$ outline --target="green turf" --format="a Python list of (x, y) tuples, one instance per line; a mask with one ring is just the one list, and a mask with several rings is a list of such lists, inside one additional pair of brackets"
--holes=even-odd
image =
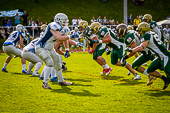
[[(85, 53), (80, 52), (78, 53), (72, 53), (70, 58), (64, 58), (64, 60), (68, 69), (66, 72), (63, 72), (64, 77), (66, 77), (67, 81), (71, 81), (75, 84), (71, 86), (59, 86), (58, 83), (49, 83), (52, 88), (51, 90), (45, 89), (42, 88), (42, 81), (37, 78), (39, 77), (32, 77), (31, 75), (27, 75), (21, 74), (22, 67), (21, 66), (20, 58), (14, 58), (7, 67), (8, 73), (0, 72), (0, 112), (12, 112), (14, 113), (19, 112), (44, 113), (54, 112), (61, 113), (88, 113), (86, 112), (95, 113), (107, 113), (111, 112), (128, 113), (169, 113), (170, 111), (169, 105), (170, 101), (170, 85), (166, 90), (162, 90), (163, 84), (162, 80), (158, 79), (150, 86), (147, 86), (146, 83), (148, 79), (145, 75), (141, 74), (142, 80), (135, 81), (131, 79), (133, 79), (133, 75), (127, 76), (128, 71), (124, 68), (111, 65), (110, 60), (110, 56), (103, 55), (107, 62), (109, 66), (111, 66), (113, 70), (108, 77), (99, 75), (102, 70), (102, 68), (92, 59), (92, 55)], [(3, 53), (0, 56), (0, 68), (2, 68), (7, 55)], [(131, 58), (127, 61), (131, 64), (134, 59), (135, 58)], [(40, 71), (41, 73), (42, 69), (41, 67)], [(164, 74), (163, 72), (160, 73)], [(28, 61), (27, 64), (28, 67)]]

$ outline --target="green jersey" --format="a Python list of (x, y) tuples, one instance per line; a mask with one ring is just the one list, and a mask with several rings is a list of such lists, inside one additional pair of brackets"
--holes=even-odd
[(93, 44), (92, 39), (97, 35), (94, 35), (91, 29), (89, 28), (91, 27), (87, 27), (83, 36), (91, 48), (93, 47)]
[(108, 46), (112, 47), (114, 50), (120, 49), (122, 47), (120, 46), (125, 46), (124, 39), (123, 38), (119, 38), (117, 34), (116, 34), (110, 29), (105, 26), (104, 26), (100, 28), (98, 34), (98, 38), (102, 40), (103, 40), (106, 35), (109, 34), (111, 38), (111, 42), (107, 44), (109, 45)]
[(158, 36), (158, 35), (153, 32), (150, 31), (150, 32), (145, 33), (141, 38), (140, 40), (141, 42), (148, 41), (148, 43), (147, 48), (148, 48), (152, 51), (162, 60), (164, 60), (164, 62), (168, 61), (168, 59), (170, 55), (170, 54), (167, 50), (163, 43)]

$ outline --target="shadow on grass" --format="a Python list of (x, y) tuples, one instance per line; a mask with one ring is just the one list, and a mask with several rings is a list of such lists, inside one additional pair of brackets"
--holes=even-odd
[(117, 85), (122, 85), (131, 86), (141, 84), (146, 84), (146, 82), (142, 82), (139, 80), (134, 80), (126, 79), (122, 79), (118, 81), (122, 83), (118, 84), (114, 84)]
[(151, 96), (157, 97), (166, 96), (170, 96), (170, 91), (162, 90), (153, 90), (152, 89), (148, 90), (145, 94)]
[(73, 79), (70, 78), (66, 80), (73, 81), (78, 81), (87, 82), (91, 82), (91, 80), (83, 79)]
[(102, 95), (100, 95), (94, 94), (90, 92), (87, 90), (82, 90), (82, 92), (71, 92), (71, 89), (66, 86), (61, 86), (62, 89), (51, 89), (52, 92), (57, 93), (65, 93), (78, 96), (87, 96), (98, 97)]
[[(79, 84), (75, 84), (74, 81), (72, 86), (92, 86), (94, 85), (89, 85)], [(59, 85), (58, 82), (52, 82), (53, 85)]]
[(125, 77), (121, 76), (107, 76), (107, 77), (103, 75), (102, 76), (103, 79), (114, 80), (118, 80)]

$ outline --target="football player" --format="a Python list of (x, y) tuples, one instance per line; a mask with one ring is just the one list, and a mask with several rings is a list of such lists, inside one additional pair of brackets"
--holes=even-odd
[(164, 37), (159, 28), (156, 22), (152, 20), (152, 16), (149, 14), (145, 14), (143, 17), (143, 21), (148, 23), (150, 25), (151, 31), (155, 32), (161, 40), (163, 43), (164, 41)]
[[(145, 48), (144, 50), (140, 52), (140, 56), (136, 57), (136, 53), (135, 55), (136, 59), (133, 61), (132, 68), (139, 72), (144, 74), (148, 76), (149, 78), (149, 82), (148, 80), (147, 85), (151, 85), (154, 81), (155, 79), (156, 81), (156, 77), (152, 76), (147, 73), (145, 68), (140, 66), (142, 65), (142, 64), (150, 60), (153, 60), (155, 58), (151, 51), (149, 49)], [(116, 31), (120, 31), (119, 35), (122, 35), (123, 38), (125, 38), (125, 44), (131, 48), (132, 49), (140, 45), (140, 34), (136, 31), (132, 30), (129, 28), (124, 24), (120, 24), (120, 26), (119, 24), (117, 28), (118, 30)], [(128, 28), (128, 32), (123, 35), (121, 31), (127, 30)]]
[[(68, 24), (68, 16), (63, 13), (57, 13), (54, 18), (54, 22), (52, 22), (49, 24), (47, 26), (44, 30), (43, 33), (43, 35), (40, 39), (36, 45), (35, 50), (36, 54), (45, 62), (44, 71), (44, 80), (42, 86), (43, 88), (47, 89), (51, 89), (51, 88), (48, 83), (50, 72), (51, 74), (51, 67), (54, 67), (56, 71), (57, 76), (58, 76), (60, 86), (61, 85), (70, 85), (74, 84), (72, 82), (68, 82), (63, 79), (63, 75), (62, 73), (61, 66), (60, 62), (59, 57), (54, 48), (54, 44), (55, 44), (57, 40), (60, 41), (64, 41), (69, 39), (70, 37), (70, 32), (68, 29), (66, 33), (65, 32), (66, 36), (62, 36), (60, 32), (62, 31), (64, 25)], [(66, 51), (66, 55), (68, 58), (69, 54), (69, 51)]]
[[(25, 29), (23, 25), (19, 24), (16, 27), (16, 31), (14, 31), (10, 34), (8, 38), (3, 44), (3, 51), (9, 56), (6, 59), (6, 61), (3, 68), (2, 69), (3, 72), (9, 72), (6, 69), (7, 66), (15, 54), (16, 57), (21, 57), (21, 55), (22, 50), (24, 46), (23, 42), (25, 35), (24, 31)], [(26, 60), (22, 58), (21, 58), (22, 66), (22, 73), (25, 73), (25, 75), (27, 71), (26, 68)], [(21, 44), (20, 45), (20, 50), (17, 46), (17, 43)]]
[[(142, 37), (140, 38), (141, 44), (138, 46), (132, 49), (127, 50), (130, 52), (130, 53), (122, 58), (122, 62), (123, 61), (128, 58), (135, 54), (136, 52), (143, 51), (146, 47), (157, 55), (158, 57), (155, 58), (151, 63), (146, 71), (149, 74), (158, 78), (160, 78), (164, 81), (164, 85), (163, 89), (166, 89), (168, 87), (170, 80), (170, 72), (169, 67), (170, 69), (170, 60), (169, 62), (170, 55), (170, 51), (169, 53), (167, 49), (166, 51), (166, 48), (163, 43), (158, 36), (158, 35), (153, 32), (150, 31), (150, 27), (148, 23), (144, 22), (143, 22), (139, 24), (137, 28), (139, 32)], [(167, 76), (168, 77), (166, 77), (155, 71), (156, 70), (163, 66), (164, 67), (164, 71)]]
[[(94, 22), (90, 27), (94, 34), (98, 35), (99, 40), (94, 40), (94, 42), (102, 44), (106, 44), (112, 48), (113, 48), (111, 54), (111, 63), (114, 65), (119, 66), (123, 66), (127, 68), (128, 70), (132, 72), (135, 77), (134, 80), (139, 80), (141, 79), (140, 75), (137, 74), (130, 64), (126, 62), (123, 64), (120, 63), (120, 59), (127, 53), (125, 52), (126, 44), (125, 45), (124, 40), (120, 34), (120, 32), (116, 30), (119, 36), (119, 37), (110, 29), (109, 29), (105, 26), (99, 27), (97, 27), (101, 24), (97, 22)], [(127, 29), (122, 32), (124, 33), (128, 32), (127, 31)]]
[[(41, 67), (43, 65), (43, 61), (35, 54), (35, 46), (38, 41), (40, 38), (37, 38), (35, 39), (28, 44), (28, 45), (24, 47), (22, 52), (21, 55), (23, 59), (24, 57), (24, 59), (29, 61), (29, 66), (26, 74), (31, 74), (34, 76), (40, 76), (38, 72), (38, 71)], [(32, 73), (31, 70), (34, 66), (36, 64), (34, 72)]]
[[(83, 36), (86, 40), (89, 45), (92, 49), (88, 52), (91, 54), (93, 54), (93, 58), (97, 63), (103, 67), (103, 71), (100, 73), (103, 75), (108, 76), (112, 70), (113, 69), (109, 67), (105, 60), (102, 56), (102, 55), (105, 51), (107, 47), (108, 46), (104, 43), (99, 44), (95, 43), (93, 43), (93, 40), (97, 40), (97, 36), (94, 34), (93, 33), (89, 26), (88, 25), (87, 21), (81, 21), (79, 24), (79, 28), (83, 33), (84, 35)], [(102, 26), (99, 23), (98, 27)]]

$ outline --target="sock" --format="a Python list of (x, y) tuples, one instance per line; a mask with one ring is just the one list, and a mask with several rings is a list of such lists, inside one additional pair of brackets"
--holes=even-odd
[(147, 76), (149, 76), (149, 73), (148, 75), (147, 70), (146, 70), (142, 73), (145, 74)]
[(6, 69), (6, 68), (8, 64), (9, 63), (5, 63), (3, 68)]
[(44, 82), (47, 83), (48, 83), (50, 72), (51, 74), (51, 67), (49, 67), (45, 65), (44, 68)]
[(40, 77), (44, 77), (44, 67), (42, 71), (42, 72), (40, 76)]
[(105, 64), (105, 68), (109, 68), (108, 64)]
[(52, 67), (51, 72), (51, 78), (55, 77), (55, 71), (54, 67)]
[(42, 66), (42, 62), (38, 62), (35, 66), (35, 68), (34, 73), (38, 73), (38, 71), (41, 67)]
[(161, 79), (164, 81), (168, 80), (167, 79), (163, 74)]
[(59, 82), (63, 82), (63, 76), (61, 68), (58, 72), (57, 70), (56, 72)]
[(35, 64), (34, 64), (30, 62), (29, 63), (28, 70), (26, 71), (30, 72), (31, 72), (31, 71)]
[(135, 73), (134, 75), (136, 78), (137, 74), (137, 73)]
[(25, 70), (26, 70), (26, 64), (22, 64), (22, 69)]

